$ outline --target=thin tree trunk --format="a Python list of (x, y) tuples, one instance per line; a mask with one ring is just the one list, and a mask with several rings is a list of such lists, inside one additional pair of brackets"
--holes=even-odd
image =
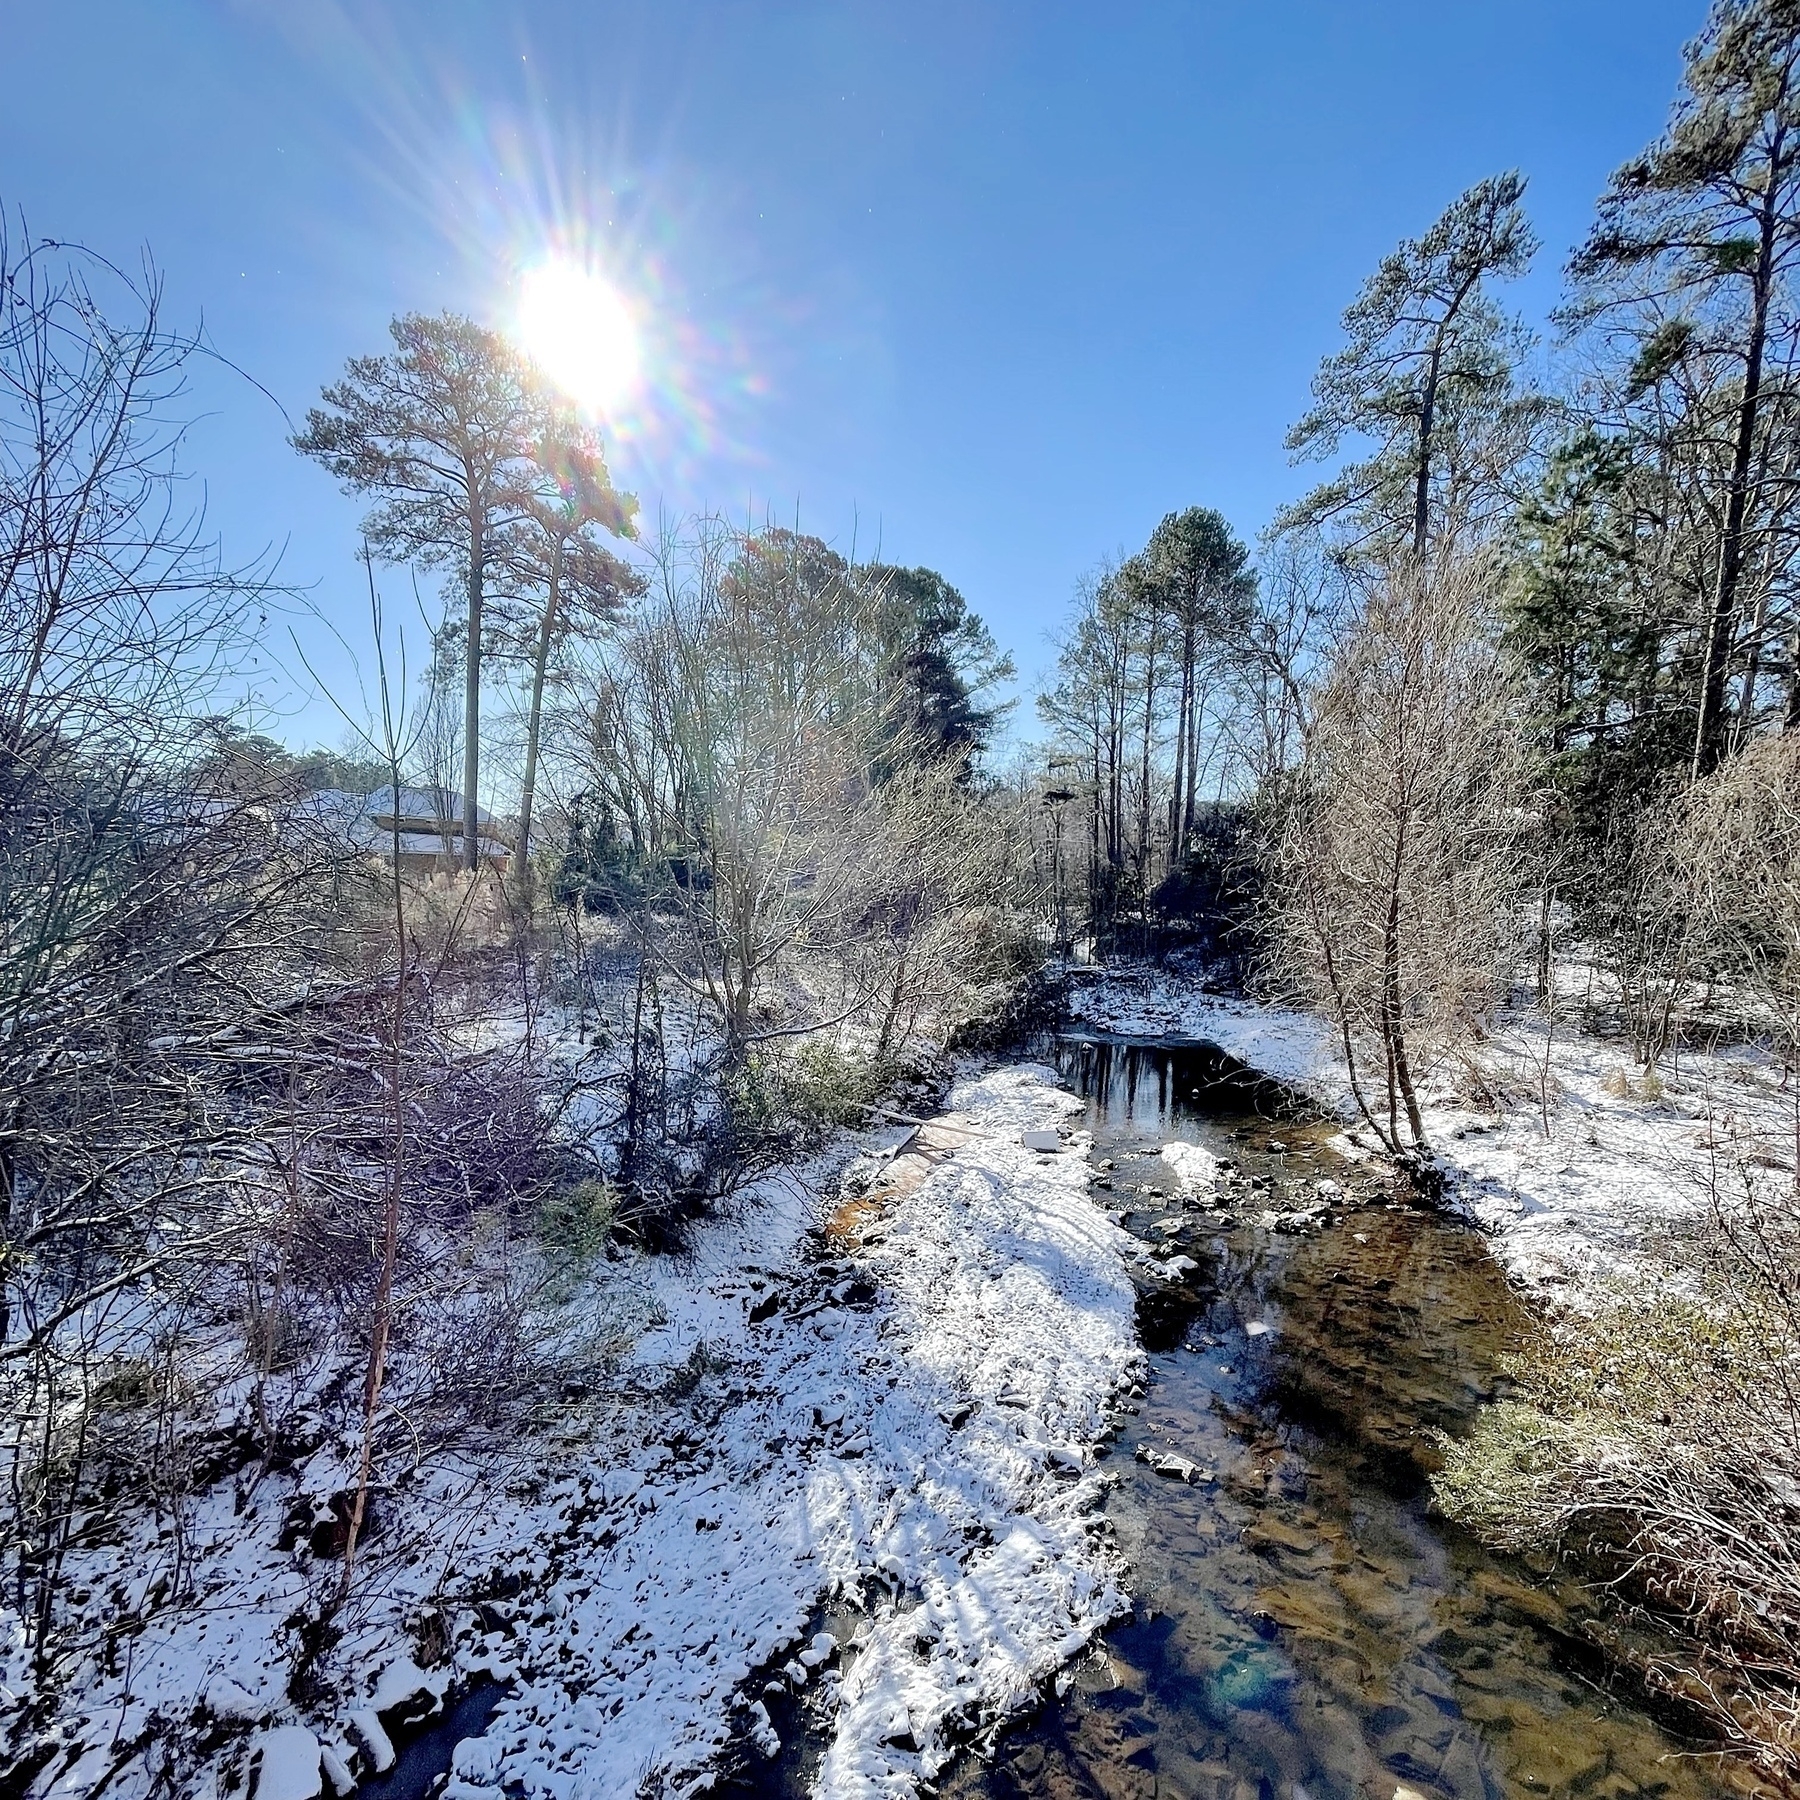
[(1549, 997), (1551, 973), (1551, 914), (1554, 890), (1547, 882), (1541, 893), (1537, 959), (1536, 989), (1538, 1001), (1542, 1003)]
[[(355, 1553), (366, 1516), (375, 1422), (379, 1410), (392, 1320), (392, 1295), (397, 1256), (401, 1186), (405, 1167), (405, 1104), (402, 1084), (405, 1011), (407, 1000), (408, 956), (403, 886), (400, 870), (400, 820), (396, 808), (392, 846), (391, 892), (396, 930), (397, 970), (391, 1026), (391, 1050), (388, 1071), (391, 1109), (389, 1158), (385, 1181), (382, 1252), (373, 1305), (370, 1346), (364, 1388), (362, 1429), (356, 1488), (347, 1529), (339, 1601), (348, 1598), (352, 1584)], [(390, 734), (390, 763), (397, 788), (398, 764)]]
[(1429, 506), (1429, 485), (1432, 442), (1435, 420), (1435, 405), (1442, 351), (1442, 330), (1434, 338), (1421, 408), (1415, 481), (1413, 552), (1416, 559), (1423, 560), (1428, 540)]
[(1108, 702), (1107, 752), (1108, 766), (1108, 789), (1107, 860), (1110, 869), (1118, 870), (1122, 863), (1123, 828), (1122, 823), (1123, 703), (1122, 682), (1115, 679), (1111, 685)]
[(1186, 792), (1184, 802), (1182, 835), (1184, 855), (1191, 855), (1195, 829), (1198, 776), (1198, 723), (1201, 712), (1198, 693), (1198, 661), (1191, 681), (1187, 728), (1188, 734), (1186, 765)]
[(1181, 680), (1176, 727), (1176, 756), (1170, 810), (1170, 869), (1180, 869), (1186, 848), (1183, 828), (1186, 761), (1189, 741), (1188, 722), (1194, 686), (1195, 638), (1194, 606), (1191, 595), (1184, 603)]
[(642, 1080), (643, 1012), (646, 969), (649, 958), (647, 946), (640, 942), (632, 1026), (632, 1044), (627, 1093), (626, 1126), (620, 1164), (622, 1180), (628, 1188), (635, 1184), (640, 1158), (642, 1139)]
[(1383, 933), (1383, 978), (1382, 1025), (1389, 1066), (1389, 1108), (1397, 1139), (1397, 1121), (1394, 1117), (1394, 1090), (1404, 1105), (1414, 1144), (1423, 1150), (1426, 1139), (1406, 1053), (1400, 980), (1400, 956), (1399, 937), (1402, 879), (1405, 854), (1405, 833), (1403, 825), (1397, 834)]
[(1756, 691), (1762, 671), (1762, 637), (1766, 628), (1770, 596), (1770, 584), (1765, 574), (1758, 585), (1756, 606), (1748, 634), (1747, 656), (1732, 737), (1732, 748), (1740, 750), (1750, 737), (1754, 724)]
[(1394, 1038), (1388, 996), (1384, 985), (1379, 1017), (1381, 1039), (1383, 1051), (1389, 1142), (1394, 1149), (1399, 1148), (1398, 1115), (1398, 1093), (1394, 1047)]
[(540, 734), (543, 697), (559, 599), (560, 582), (567, 540), (559, 538), (554, 551), (534, 667), (522, 785), (517, 850), (521, 880), (529, 887), (529, 849)]
[(1716, 768), (1724, 753), (1725, 696), (1738, 589), (1743, 561), (1745, 528), (1774, 266), (1783, 133), (1778, 126), (1770, 151), (1760, 220), (1758, 259), (1754, 276), (1749, 336), (1715, 595), (1707, 627), (1693, 772), (1698, 779)]
[(894, 974), (892, 997), (886, 1010), (873, 1058), (878, 1068), (884, 1063), (889, 1051), (903, 996), (907, 963), (907, 946), (903, 943), (900, 948)]
[(479, 781), (481, 640), (485, 550), (485, 517), (478, 499), (476, 484), (471, 480), (469, 506), (470, 558), (468, 574), (467, 635), (465, 662), (465, 739), (463, 832), (465, 865), (470, 872), (477, 870), (479, 857), (477, 799)]
[(1333, 945), (1330, 920), (1320, 906), (1312, 866), (1309, 862), (1304, 871), (1308, 909), (1319, 946), (1338, 1021), (1352, 1095), (1361, 1114), (1383, 1147), (1391, 1151), (1395, 1146), (1376, 1119), (1363, 1092), (1357, 1070), (1349, 1003), (1338, 969)]
[(1384, 948), (1384, 1030), (1387, 1037), (1392, 1082), (1398, 1088), (1414, 1143), (1418, 1148), (1425, 1148), (1425, 1133), (1408, 1062), (1400, 1002), (1398, 928), (1399, 897), (1397, 891), (1390, 900)]
[(1140, 791), (1137, 852), (1138, 881), (1143, 903), (1145, 925), (1148, 929), (1150, 878), (1150, 830), (1151, 802), (1150, 781), (1156, 672), (1157, 626), (1156, 614), (1152, 609), (1146, 651), (1146, 664), (1140, 764)]
[(1088, 881), (1091, 921), (1098, 917), (1099, 873), (1101, 862), (1101, 822), (1103, 803), (1101, 780), (1101, 729), (1097, 707), (1093, 719), (1093, 798), (1089, 877)]
[(31, 1545), (25, 1532), (20, 1532), (19, 1561), (21, 1596), (25, 1592), (31, 1563), (36, 1560), (35, 1586), (32, 1590), (32, 1614), (33, 1668), (42, 1680), (51, 1669), (50, 1640), (54, 1590), (49, 1551), (53, 1531), (52, 1510), (55, 1503), (55, 1422), (59, 1414), (54, 1361), (46, 1350), (41, 1355), (44, 1414), (36, 1471), (42, 1483), (42, 1517)]

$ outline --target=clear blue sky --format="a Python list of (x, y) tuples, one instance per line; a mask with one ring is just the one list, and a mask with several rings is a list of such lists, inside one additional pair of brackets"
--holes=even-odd
[[(1170, 508), (1217, 505), (1248, 538), (1312, 476), (1289, 467), (1280, 443), (1356, 284), (1398, 237), (1420, 231), (1463, 186), (1502, 167), (1522, 167), (1545, 250), (1519, 301), (1540, 317), (1609, 170), (1661, 128), (1702, 0), (1232, 0), (1230, 4), (765, 3), (313, 0), (4, 0), (0, 22), (9, 79), (0, 121), (0, 197), (37, 231), (126, 256), (148, 244), (165, 273), (173, 315), (205, 318), (212, 341), (298, 416), (348, 355), (382, 348), (392, 312), (452, 308), (503, 320), (516, 273), (552, 231), (585, 230), (650, 320), (658, 377), (623, 424), (614, 470), (652, 513), (704, 504), (799, 522), (842, 545), (940, 568), (988, 620), (1029, 677), (1042, 668), (1076, 576), (1108, 551), (1135, 548)], [(281, 547), (281, 569), (354, 639), (364, 631), (354, 503), (285, 447), (282, 415), (248, 384), (220, 374), (203, 382), (189, 455), (229, 555)], [(337, 739), (330, 713), (290, 698), (284, 735)], [(330, 681), (348, 680), (342, 652), (320, 652)]]

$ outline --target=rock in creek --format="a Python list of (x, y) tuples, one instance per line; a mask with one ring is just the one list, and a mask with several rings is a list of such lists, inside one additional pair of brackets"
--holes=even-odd
[(1157, 1474), (1191, 1484), (1212, 1481), (1212, 1475), (1190, 1459), (1171, 1452), (1163, 1451), (1141, 1444), (1136, 1451), (1136, 1459), (1149, 1467)]

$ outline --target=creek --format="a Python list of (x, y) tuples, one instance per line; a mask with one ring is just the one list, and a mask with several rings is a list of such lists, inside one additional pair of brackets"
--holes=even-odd
[[(1046, 1706), (948, 1773), (944, 1795), (1278, 1800), (1388, 1800), (1399, 1789), (1448, 1800), (1534, 1795), (1685, 1797), (1730, 1792), (1730, 1769), (1652, 1715), (1592, 1647), (1592, 1604), (1574, 1583), (1489, 1552), (1432, 1515), (1428, 1484), (1437, 1432), (1459, 1433), (1500, 1385), (1500, 1358), (1524, 1316), (1477, 1232), (1394, 1193), (1326, 1147), (1337, 1132), (1212, 1046), (1065, 1037), (1044, 1048), (1085, 1101), (1100, 1199), (1135, 1233), (1185, 1251), (1199, 1266), (1179, 1294), (1146, 1305), (1141, 1317), (1152, 1368), (1145, 1395), (1114, 1441), (1109, 1515), (1130, 1563), (1135, 1612), (1065, 1674)], [(1180, 1206), (1175, 1171), (1159, 1152), (1172, 1138), (1197, 1143), (1236, 1165), (1220, 1190), (1231, 1225)], [(1321, 1230), (1275, 1231), (1256, 1221), (1310, 1196), (1321, 1178), (1344, 1184), (1350, 1204)], [(1192, 1483), (1154, 1472), (1138, 1450), (1185, 1457), (1205, 1473)]]
[[(1110, 1441), (1108, 1517), (1127, 1560), (1135, 1608), (1059, 1677), (1042, 1706), (952, 1763), (933, 1791), (960, 1800), (1366, 1800), (1523, 1800), (1524, 1796), (1679, 1800), (1756, 1790), (1740, 1770), (1654, 1713), (1594, 1646), (1600, 1616), (1587, 1594), (1549, 1565), (1494, 1555), (1432, 1514), (1428, 1485), (1439, 1433), (1458, 1434), (1502, 1387), (1501, 1360), (1526, 1319), (1478, 1232), (1419, 1203), (1369, 1165), (1344, 1161), (1337, 1124), (1312, 1117), (1297, 1097), (1209, 1045), (1066, 1036), (1033, 1046), (1083, 1098), (1097, 1200), (1137, 1236), (1192, 1258), (1192, 1272), (1139, 1307), (1150, 1376)], [(716, 1793), (793, 1800), (809, 1793), (830, 1728), (809, 1692), (769, 1702), (783, 1746), (771, 1763), (747, 1754), (721, 1773)], [(421, 1800), (435, 1789), (456, 1737), (482, 1728), (494, 1689), (420, 1743), (385, 1782), (364, 1784), (362, 1800)], [(1165, 1144), (1194, 1143), (1231, 1164), (1215, 1192), (1185, 1193)], [(1291, 1215), (1335, 1181), (1330, 1223), (1307, 1227)], [(1138, 1452), (1193, 1465), (1194, 1481), (1159, 1473)], [(849, 1637), (854, 1619), (822, 1613), (814, 1623)]]

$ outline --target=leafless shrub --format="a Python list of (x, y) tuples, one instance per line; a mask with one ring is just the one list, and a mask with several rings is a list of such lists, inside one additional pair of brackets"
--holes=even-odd
[(1027, 924), (1036, 895), (1028, 873), (1029, 843), (1016, 817), (993, 804), (978, 803), (962, 790), (953, 764), (899, 770), (880, 787), (877, 807), (845, 896), (841, 969), (845, 988), (867, 997), (865, 1027), (874, 1027), (867, 1053), (878, 1066), (923, 1034), (940, 1041), (991, 1009), (1038, 955)]
[[(172, 1531), (157, 1603), (180, 1604), (189, 1570), (184, 1520), (193, 1495), (250, 1462), (273, 1468), (305, 1434), (336, 1432), (369, 1452), (355, 1486), (386, 1481), (420, 1452), (528, 1395), (550, 1365), (542, 1307), (547, 1276), (530, 1234), (538, 1195), (579, 1174), (560, 1146), (544, 1068), (531, 1044), (495, 1048), (438, 1004), (468, 956), (466, 918), (416, 953), (405, 893), (394, 909), (393, 871), (332, 843), (276, 771), (221, 763), (231, 670), (268, 591), (255, 576), (222, 568), (177, 504), (176, 431), (164, 423), (195, 345), (164, 328), (154, 272), (132, 279), (78, 254), (0, 239), (0, 987), (0, 1375), (5, 1630), (28, 1647), (43, 1696), (67, 1654), (66, 1571), (84, 1544), (120, 1532), (134, 1507), (156, 1507)], [(246, 1415), (220, 1413), (217, 1389), (253, 1377)], [(301, 1422), (322, 1394), (328, 1419)]]
[[(791, 1143), (767, 1103), (775, 1092), (793, 1092), (794, 1044), (880, 1071), (913, 1040), (942, 1040), (970, 1013), (988, 1005), (1025, 958), (1029, 843), (1008, 814), (971, 789), (967, 761), (925, 741), (883, 635), (889, 599), (879, 576), (790, 531), (742, 533), (707, 518), (664, 532), (652, 548), (657, 576), (649, 602), (592, 655), (578, 685), (588, 749), (580, 832), (603, 877), (584, 881), (575, 927), (590, 897), (625, 925), (639, 962), (622, 1075), (620, 1181), (631, 1190), (620, 1216), (644, 1228), (648, 1214), (718, 1197)], [(660, 1037), (669, 1006), (706, 1018), (721, 1047), (672, 1073)]]
[(8, 1595), (41, 1659), (50, 1644), (56, 1596), (88, 1456), (117, 1413), (103, 1389), (142, 1312), (145, 1283), (180, 1297), (203, 1261), (228, 1257), (255, 1224), (243, 1196), (263, 1166), (263, 1144), (219, 1055), (220, 1033), (257, 1014), (317, 949), (316, 870), (283, 839), (267, 784), (215, 780), (207, 726), (244, 625), (269, 598), (256, 573), (222, 568), (180, 503), (172, 465), (181, 434), (167, 422), (196, 343), (164, 326), (155, 271), (131, 275), (77, 251), (0, 236), (0, 991), (0, 1382), (7, 1403)]
[(1760, 737), (1689, 790), (1680, 809), (1674, 856), (1690, 915), (1689, 955), (1715, 979), (1732, 989), (1758, 1036), (1774, 1035), (1785, 1047), (1790, 1066), (1800, 1059), (1800, 736)]
[(1800, 1063), (1800, 737), (1758, 737), (1704, 778), (1653, 799), (1622, 821), (1612, 856), (1605, 955), (1617, 987), (1623, 1020), (1646, 1070), (1688, 1042), (1736, 1038), (1762, 1041), (1780, 1050), (1790, 1070)]
[(1647, 1074), (1671, 1046), (1679, 1043), (1697, 989), (1681, 878), (1672, 859), (1675, 831), (1671, 814), (1680, 804), (1660, 795), (1617, 821), (1605, 850), (1607, 896), (1600, 905), (1604, 922), (1599, 955), (1614, 984), (1622, 1023)]
[[(1272, 918), (1276, 969), (1337, 1025), (1363, 1117), (1388, 1148), (1425, 1145), (1417, 1085), (1436, 1064), (1463, 1056), (1482, 1035), (1501, 988), (1503, 939), (1517, 871), (1511, 848), (1521, 823), (1525, 775), (1509, 672), (1496, 643), (1481, 564), (1396, 565), (1370, 593), (1359, 626), (1345, 634), (1319, 695), (1272, 856)], [(1371, 1100), (1358, 1048), (1373, 1039), (1382, 1086)]]

